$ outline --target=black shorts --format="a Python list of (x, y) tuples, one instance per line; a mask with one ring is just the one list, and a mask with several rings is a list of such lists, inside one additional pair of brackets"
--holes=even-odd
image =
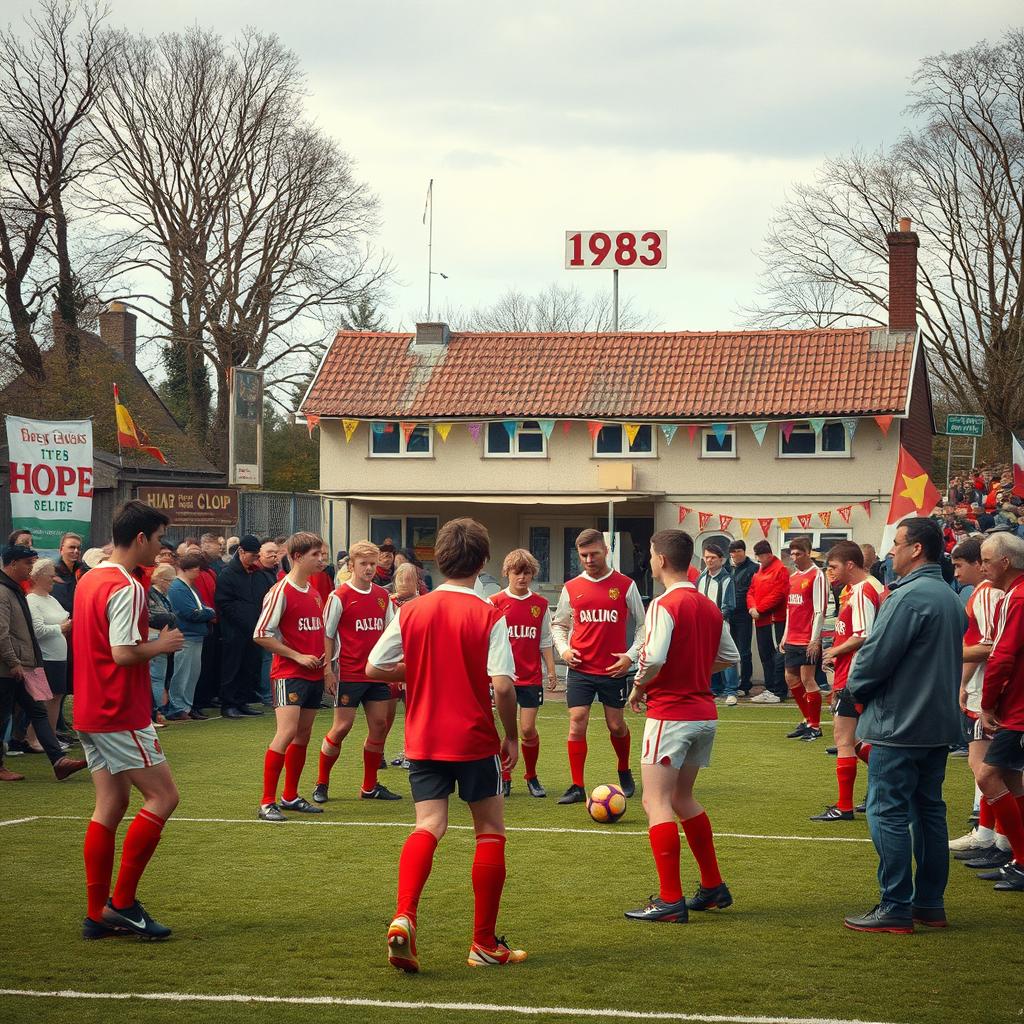
[(995, 733), (989, 731), (984, 728), (980, 716), (976, 717), (968, 713), (964, 712), (963, 717), (963, 725), (965, 737), (968, 744), (972, 742), (991, 741), (994, 737)]
[(813, 665), (817, 663), (817, 659), (812, 659), (808, 658), (806, 649), (808, 645), (797, 645), (786, 643), (784, 650), (784, 664), (786, 669), (796, 669), (803, 666)]
[(991, 742), (984, 759), (985, 764), (1014, 772), (1024, 771), (1024, 732), (1000, 728)]
[(275, 707), (298, 707), (304, 709), (319, 709), (322, 701), (324, 690), (323, 680), (313, 681), (300, 678), (272, 679), (273, 702)]
[(542, 685), (526, 685), (515, 687), (517, 704), (521, 708), (536, 709), (541, 707), (544, 702), (544, 691)]
[(493, 797), (502, 795), (502, 775), (500, 759), (497, 755), (469, 761), (410, 760), (409, 781), (414, 803), (429, 800), (447, 799), (454, 791), (457, 783), (459, 796), (464, 802), (471, 804)]
[(339, 682), (334, 700), (334, 707), (356, 708), (362, 703), (385, 701), (394, 699), (391, 687), (388, 683), (378, 682), (363, 683), (359, 682)]
[(617, 678), (598, 674), (582, 673), (570, 668), (567, 674), (566, 703), (568, 707), (591, 706), (596, 696), (604, 706), (621, 709), (625, 707), (629, 685), (627, 677)]
[(52, 694), (56, 697), (68, 693), (67, 661), (49, 661), (43, 660), (43, 667), (46, 678)]
[(862, 710), (862, 705), (857, 705), (845, 687), (833, 692), (832, 713), (834, 717), (841, 717), (855, 719), (859, 718)]

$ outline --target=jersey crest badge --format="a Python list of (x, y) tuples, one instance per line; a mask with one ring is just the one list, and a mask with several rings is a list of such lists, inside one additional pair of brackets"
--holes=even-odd
[(617, 600), (620, 596), (620, 591), (618, 587), (613, 587), (608, 590), (608, 595), (611, 600)]
[(379, 608), (383, 611), (386, 605), (386, 599), (382, 597), (378, 597), (377, 601)]
[(299, 694), (295, 692), (288, 692), (288, 699), (289, 703), (297, 703), (299, 700)]
[(810, 580), (805, 579), (801, 581), (801, 589), (805, 590), (809, 588), (811, 584)]
[(534, 618), (539, 618), (541, 614), (541, 607), (535, 605), (531, 607), (531, 613)]

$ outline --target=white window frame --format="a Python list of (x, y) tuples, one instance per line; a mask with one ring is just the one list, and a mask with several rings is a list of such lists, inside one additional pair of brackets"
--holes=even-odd
[(392, 422), (398, 435), (399, 447), (399, 452), (374, 452), (373, 441), (375, 436), (372, 423), (370, 426), (368, 444), (369, 457), (374, 459), (403, 458), (433, 458), (433, 439), (434, 429), (432, 423), (423, 423), (417, 422), (416, 427), (427, 429), (428, 447), (427, 452), (411, 452), (407, 450), (407, 442), (399, 421), (378, 420), (373, 422)]
[(599, 434), (595, 435), (592, 443), (593, 457), (597, 459), (652, 459), (658, 457), (658, 443), (656, 425), (648, 423), (640, 424), (641, 429), (646, 428), (650, 430), (652, 450), (648, 452), (633, 452), (629, 450), (629, 443), (624, 423), (603, 423), (601, 427), (612, 426), (621, 428), (622, 448), (621, 452), (599, 452), (597, 448)]
[(823, 559), (827, 552), (821, 550), (821, 534), (826, 533), (834, 535), (843, 534), (846, 540), (852, 540), (852, 530), (846, 527), (822, 527), (802, 529), (798, 525), (794, 530), (792, 523), (788, 530), (779, 530), (780, 540), (779, 548), (780, 552), (788, 549), (789, 545), (794, 538), (801, 536), (811, 536), (812, 550), (821, 552)]
[[(483, 432), (484, 438), (484, 457), (498, 459), (542, 459), (548, 457), (547, 438), (536, 420), (528, 420), (524, 421), (517, 421), (514, 435), (509, 439), (510, 445), (510, 452), (492, 452), (489, 447), (491, 423), (487, 423)], [(523, 452), (518, 450), (519, 439), (523, 434), (540, 435), (542, 442), (542, 450), (538, 452)], [(536, 427), (524, 428), (524, 423), (535, 423)], [(508, 436), (503, 423), (498, 423), (502, 430)]]
[(738, 436), (735, 426), (730, 425), (726, 436), (732, 437), (732, 451), (726, 452), (717, 452), (709, 451), (707, 442), (709, 437), (715, 437), (713, 429), (706, 427), (701, 429), (701, 452), (700, 457), (703, 459), (734, 459), (738, 458), (737, 450)]
[(815, 433), (810, 425), (797, 424), (791, 433), (810, 433), (814, 438), (815, 444), (814, 451), (810, 453), (787, 453), (783, 451), (784, 439), (781, 426), (778, 433), (778, 457), (785, 459), (808, 459), (817, 458), (840, 459), (852, 457), (852, 445), (850, 437), (844, 426), (842, 430), (846, 449), (842, 452), (826, 451), (822, 449), (825, 427), (838, 422), (842, 426), (839, 420), (827, 420), (820, 432)]

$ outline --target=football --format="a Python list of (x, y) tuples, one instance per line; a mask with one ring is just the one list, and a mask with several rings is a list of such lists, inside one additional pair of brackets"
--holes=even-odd
[(604, 824), (613, 823), (619, 820), (625, 813), (627, 806), (626, 798), (623, 792), (617, 785), (601, 785), (592, 790), (587, 801), (587, 810), (594, 821)]

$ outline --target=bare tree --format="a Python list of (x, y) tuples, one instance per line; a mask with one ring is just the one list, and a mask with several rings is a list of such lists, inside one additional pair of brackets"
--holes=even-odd
[(378, 286), (390, 273), (387, 260), (374, 255), (368, 244), (376, 228), (376, 199), (355, 174), (349, 157), (304, 116), (304, 80), (296, 58), (276, 37), (248, 31), (228, 45), (213, 33), (195, 28), (155, 39), (124, 35), (115, 80), (99, 110), (105, 142), (106, 176), (99, 204), (120, 222), (123, 235), (134, 243), (134, 252), (122, 271), (155, 277), (161, 286), (129, 296), (156, 325), (156, 333), (178, 360), (189, 432), (204, 441), (211, 426), (207, 365), (212, 366), (217, 403), (209, 448), (223, 460), (230, 369), (236, 366), (265, 367), (270, 383), (285, 384), (297, 377), (287, 367), (319, 346), (334, 313)]
[(923, 60), (915, 77), (910, 110), (916, 123), (892, 150), (868, 154), (856, 153), (827, 162), (813, 184), (800, 185), (776, 215), (763, 250), (762, 301), (747, 313), (756, 326), (783, 327), (887, 322), (886, 236), (903, 216), (911, 216), (921, 237), (918, 315), (931, 366), (947, 393), (966, 408), (980, 408), (993, 424), (1010, 431), (1024, 427), (1024, 290), (1021, 286), (1024, 241), (1024, 32), (1012, 31), (997, 45), (984, 44)]
[(0, 268), (7, 323), (6, 337), (0, 337), (0, 356), (37, 383), (44, 379), (42, 352), (35, 325), (47, 296), (51, 296), (66, 329), (59, 334), (71, 363), (78, 359), (77, 325), (88, 288), (75, 268), (69, 233), (69, 196), (77, 182), (90, 173), (95, 152), (88, 118), (109, 77), (114, 41), (100, 29), (107, 11), (95, 3), (75, 0), (43, 0), (38, 13), (27, 17), (23, 36), (8, 30), (0, 34)]

